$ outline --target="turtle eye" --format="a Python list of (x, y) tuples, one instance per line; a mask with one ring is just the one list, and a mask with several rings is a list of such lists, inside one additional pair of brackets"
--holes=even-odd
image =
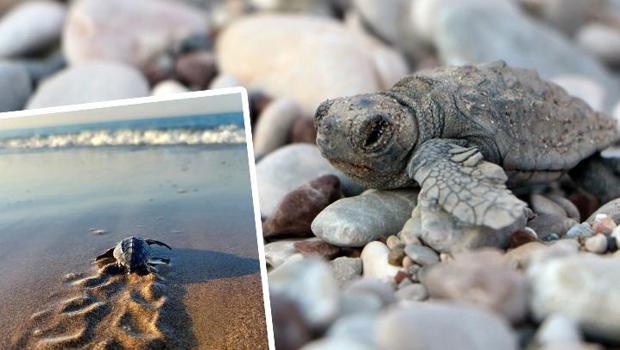
[(362, 137), (363, 137), (362, 148), (369, 151), (375, 150), (376, 148), (381, 146), (385, 142), (381, 142), (387, 135), (391, 126), (389, 122), (381, 115), (377, 115), (368, 120), (364, 125), (361, 131)]

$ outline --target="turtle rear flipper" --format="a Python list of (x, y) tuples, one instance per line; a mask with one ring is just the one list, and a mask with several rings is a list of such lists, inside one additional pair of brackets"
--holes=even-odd
[(173, 249), (168, 245), (160, 241), (155, 240), (151, 239), (146, 239), (145, 242), (150, 245), (156, 244), (157, 245), (164, 246), (171, 250)]
[(500, 166), (483, 160), (482, 154), (474, 147), (463, 147), (464, 140), (432, 139), (419, 146), (407, 167), (408, 175), (417, 181), (421, 188), (418, 201), (421, 210), (441, 208), (462, 222), (469, 225), (485, 226), (494, 229), (501, 229), (515, 224), (520, 221), (525, 222), (527, 205), (512, 194), (506, 187), (507, 176)]
[(169, 258), (153, 257), (149, 259), (148, 264), (157, 265), (166, 264), (170, 264), (170, 260)]
[(114, 248), (115, 247), (111, 248), (102, 254), (96, 257), (95, 260), (96, 261), (97, 261), (108, 258), (114, 258), (113, 254)]

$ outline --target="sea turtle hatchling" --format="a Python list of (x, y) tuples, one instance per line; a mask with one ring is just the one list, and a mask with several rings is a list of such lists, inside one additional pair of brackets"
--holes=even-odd
[[(559, 86), (541, 79), (534, 70), (509, 67), (503, 60), (479, 65), (447, 66), (420, 72), (402, 79), (387, 91), (334, 99), (323, 102), (316, 111), (317, 144), (323, 156), (353, 179), (371, 188), (392, 189), (419, 184), (421, 188), (418, 200), (420, 210), (442, 210), (466, 225), (502, 229), (526, 220), (526, 204), (508, 190), (556, 180), (579, 163), (618, 140), (619, 136), (613, 120), (593, 110), (582, 100), (571, 96)], [(617, 192), (620, 188), (609, 188)]]
[(104, 253), (96, 257), (96, 261), (113, 258), (119, 268), (124, 269), (129, 274), (133, 272), (143, 272), (145, 271), (152, 272), (153, 265), (170, 263), (170, 258), (152, 257), (150, 245), (156, 244), (172, 249), (171, 247), (164, 243), (156, 240), (149, 239), (145, 239), (135, 236), (130, 236), (122, 240)]

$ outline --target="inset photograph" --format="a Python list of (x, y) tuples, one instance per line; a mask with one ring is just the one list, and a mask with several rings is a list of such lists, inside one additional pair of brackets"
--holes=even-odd
[(268, 341), (257, 239), (257, 217), (254, 211), (244, 113), (247, 98), (244, 89), (225, 89), (217, 91), (184, 94), (160, 99), (147, 98), (5, 114), (0, 120), (0, 310), (0, 348), (5, 349), (268, 349)]

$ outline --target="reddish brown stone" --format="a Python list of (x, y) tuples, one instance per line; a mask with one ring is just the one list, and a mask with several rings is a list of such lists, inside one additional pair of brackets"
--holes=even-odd
[(179, 80), (194, 89), (201, 90), (207, 88), (212, 79), (217, 75), (217, 66), (214, 54), (204, 51), (200, 51), (187, 54), (179, 57), (176, 62), (175, 69), (176, 74)]
[(333, 175), (325, 175), (311, 181), (288, 193), (281, 201), (273, 216), (263, 223), (263, 234), (265, 238), (277, 235), (288, 235), (304, 237), (313, 236), (310, 226), (315, 217), (326, 207), (333, 202), (342, 197), (339, 179)]
[(583, 191), (580, 191), (570, 195), (569, 199), (578, 209), (580, 213), (581, 218), (587, 218), (599, 208), (600, 204), (599, 200), (593, 195)]
[(526, 229), (522, 229), (512, 233), (510, 237), (510, 248), (515, 248), (524, 244), (534, 241), (538, 241), (536, 233)]
[(413, 276), (410, 274), (403, 271), (398, 271), (394, 277), (394, 280), (396, 284), (400, 284), (404, 279), (412, 279)]
[(291, 350), (298, 349), (311, 340), (311, 336), (309, 328), (298, 306), (294, 301), (283, 295), (271, 293), (271, 310), (274, 332), (275, 344), (277, 349)]
[(313, 118), (305, 117), (297, 119), (293, 126), (291, 130), (291, 134), (290, 138), (293, 143), (309, 143), (314, 144), (316, 139), (316, 130), (314, 126), (314, 122)]
[(313, 239), (295, 242), (294, 247), (298, 252), (305, 256), (318, 256), (323, 257), (327, 259), (331, 259), (337, 256), (340, 252), (340, 248), (323, 241), (317, 238), (318, 239)]

